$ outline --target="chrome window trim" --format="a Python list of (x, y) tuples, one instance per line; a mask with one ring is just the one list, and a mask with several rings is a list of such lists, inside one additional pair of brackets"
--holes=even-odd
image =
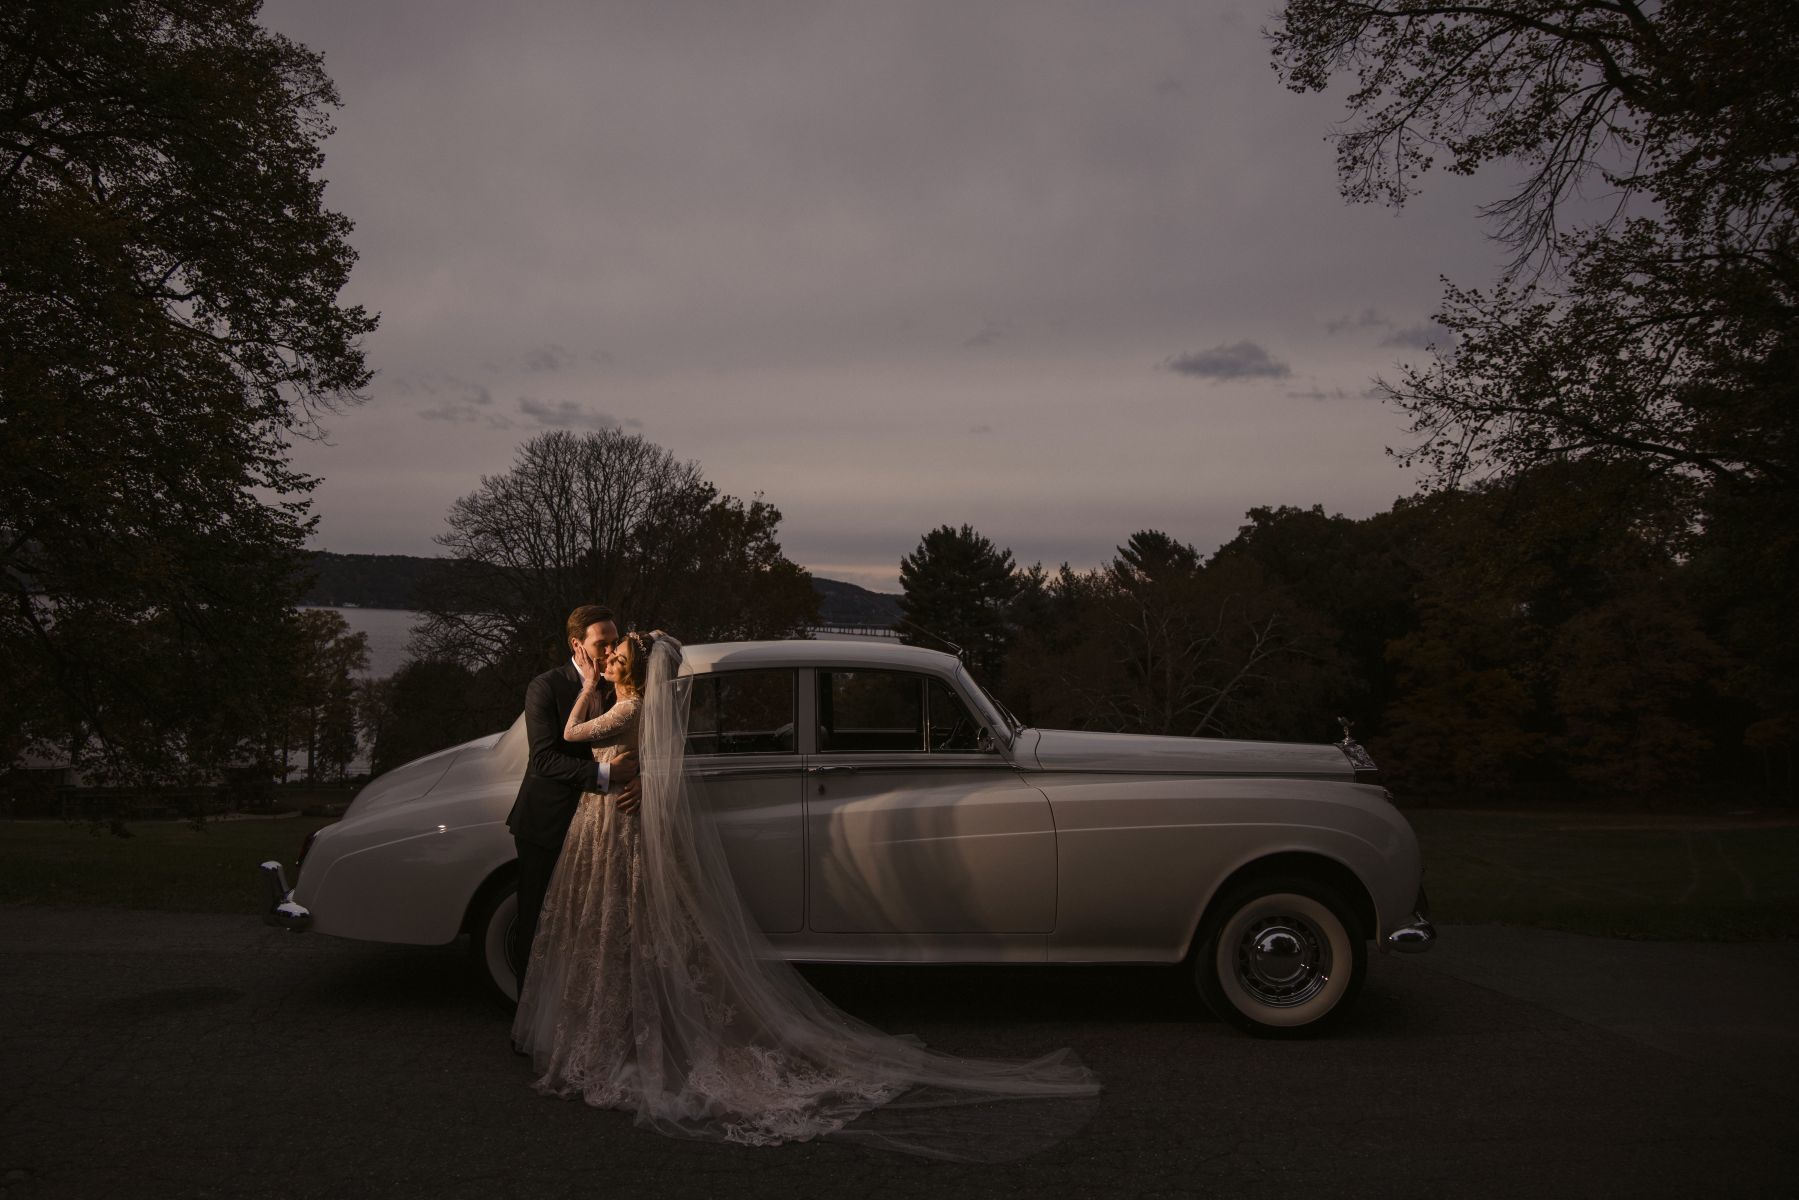
[[(802, 693), (810, 699), (813, 710), (811, 718), (803, 727), (811, 741), (805, 752), (808, 757), (845, 757), (855, 755), (898, 755), (902, 761), (920, 761), (952, 755), (966, 755), (973, 759), (994, 758), (1004, 765), (1011, 766), (1008, 756), (1000, 753), (999, 747), (1004, 746), (1010, 752), (1012, 741), (1009, 729), (1003, 736), (996, 733), (996, 729), (1005, 729), (1004, 723), (995, 727), (986, 703), (971, 703), (968, 689), (963, 686), (962, 674), (946, 675), (933, 671), (903, 666), (835, 665), (820, 663), (808, 667), (813, 679), (812, 686)], [(868, 672), (874, 671), (915, 676), (921, 680), (921, 717), (925, 725), (921, 730), (921, 740), (927, 738), (929, 729), (928, 684), (932, 681), (941, 682), (962, 702), (976, 722), (994, 744), (994, 749), (986, 751), (932, 751), (922, 746), (916, 751), (821, 750), (818, 746), (819, 721), (818, 708), (818, 692), (824, 676), (831, 672)]]

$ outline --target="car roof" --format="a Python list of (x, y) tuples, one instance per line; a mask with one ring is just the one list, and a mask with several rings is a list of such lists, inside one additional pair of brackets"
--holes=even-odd
[(926, 648), (873, 640), (794, 640), (723, 642), (685, 646), (683, 653), (682, 674), (699, 674), (728, 669), (819, 666), (907, 669), (954, 675), (959, 664), (955, 656)]

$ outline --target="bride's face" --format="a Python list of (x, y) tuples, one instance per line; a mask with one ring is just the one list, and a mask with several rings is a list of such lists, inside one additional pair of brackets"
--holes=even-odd
[(615, 685), (629, 680), (629, 651), (626, 643), (622, 641), (606, 655), (603, 663), (602, 674), (605, 679)]

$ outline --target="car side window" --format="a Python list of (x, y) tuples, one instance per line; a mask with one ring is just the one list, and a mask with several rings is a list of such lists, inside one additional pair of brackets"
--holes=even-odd
[(867, 669), (819, 670), (819, 720), (818, 743), (821, 753), (869, 752), (924, 752), (924, 719), (923, 676), (911, 673)]
[(835, 669), (818, 671), (819, 749), (821, 753), (975, 751), (981, 749), (981, 727), (951, 688), (938, 679), (917, 673), (867, 669)]
[(790, 670), (756, 670), (714, 673), (695, 677), (689, 712), (687, 754), (697, 756), (727, 754), (794, 753), (796, 749), (794, 705), (796, 673)]

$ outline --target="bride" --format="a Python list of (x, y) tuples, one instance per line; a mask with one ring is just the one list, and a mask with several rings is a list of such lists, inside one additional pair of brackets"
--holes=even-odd
[[(636, 749), (641, 766), (641, 804), (592, 793), (582, 795), (547, 894), (513, 1028), (514, 1045), (531, 1056), (539, 1092), (634, 1112), (638, 1124), (666, 1134), (765, 1145), (831, 1135), (937, 1157), (1001, 1159), (1038, 1149), (1084, 1122), (1099, 1088), (1096, 1079), (1065, 1049), (1026, 1063), (967, 1059), (931, 1051), (914, 1038), (886, 1035), (836, 1008), (775, 953), (736, 892), (716, 830), (683, 766), (689, 680), (677, 677), (681, 645), (670, 637), (633, 632), (600, 662), (580, 661), (585, 686), (563, 732), (566, 739), (589, 744), (602, 762)], [(600, 676), (614, 686), (617, 702), (598, 718)]]

